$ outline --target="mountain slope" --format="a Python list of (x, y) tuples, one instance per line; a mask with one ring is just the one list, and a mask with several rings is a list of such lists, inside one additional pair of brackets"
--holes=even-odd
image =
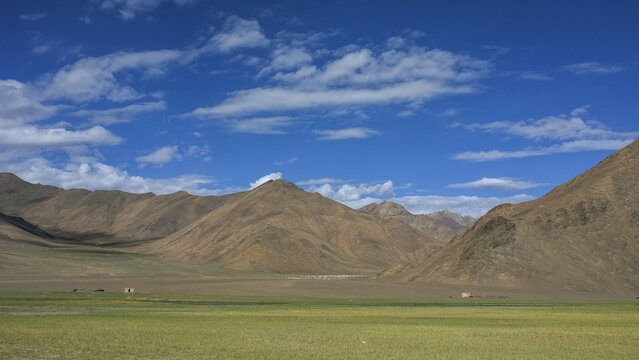
[(277, 180), (264, 184), (232, 202), (228, 202), (205, 217), (164, 239), (142, 246), (141, 250), (185, 260), (216, 260), (231, 269), (288, 273), (350, 273), (378, 271), (390, 265), (422, 260), (439, 249), (441, 245), (435, 240), (396, 220), (384, 220), (358, 212), (316, 193), (310, 194), (285, 181)]
[(379, 204), (372, 203), (361, 208), (359, 211), (386, 219), (395, 219), (403, 222), (422, 232), (426, 233), (442, 243), (447, 243), (456, 235), (469, 227), (474, 223), (475, 219), (469, 216), (463, 216), (446, 210), (423, 215), (416, 215), (409, 212), (401, 205), (393, 202), (385, 201)]
[(158, 196), (150, 193), (144, 194), (132, 194), (119, 191), (92, 191), (80, 189), (63, 190), (55, 187), (27, 183), (12, 174), (0, 173), (0, 196), (3, 200), (0, 204), (0, 211), (12, 215), (20, 216), (56, 235), (74, 239), (80, 242), (98, 244), (110, 244), (147, 241), (164, 237), (190, 224), (237, 195), (199, 197), (183, 192)]
[(471, 229), (453, 239), (443, 250), (420, 265), (407, 270), (401, 275), (406, 279), (462, 284), (488, 285), (526, 288), (597, 291), (626, 291), (639, 289), (639, 141), (635, 141), (590, 169), (538, 199), (517, 205), (506, 204), (498, 206), (476, 222)]
[[(16, 239), (23, 238), (25, 243), (44, 242), (43, 236), (50, 236), (46, 246), (62, 247), (67, 251), (102, 251), (105, 247), (119, 252), (124, 251), (131, 254), (158, 255), (180, 261), (215, 262), (230, 269), (300, 273), (350, 273), (375, 272), (392, 265), (422, 260), (441, 248), (441, 244), (428, 236), (396, 220), (386, 220), (360, 213), (317, 194), (310, 194), (285, 181), (270, 182), (251, 191), (222, 196), (197, 197), (183, 192), (159, 196), (152, 194), (132, 194), (119, 191), (91, 191), (79, 189), (64, 190), (54, 187), (28, 183), (11, 174), (0, 174), (0, 212), (5, 213), (4, 225), (0, 227), (0, 236), (12, 241), (3, 243), (3, 248), (10, 249), (17, 244)], [(20, 236), (8, 236), (15, 233)]]

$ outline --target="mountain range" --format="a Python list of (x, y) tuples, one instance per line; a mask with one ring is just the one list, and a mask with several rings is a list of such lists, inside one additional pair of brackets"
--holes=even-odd
[[(28, 183), (10, 173), (0, 173), (0, 273), (15, 267), (18, 275), (33, 272), (37, 268), (75, 266), (73, 272), (127, 274), (124, 268), (110, 264), (111, 260), (142, 267), (150, 260), (156, 270), (169, 263), (192, 264), (248, 273), (303, 274), (380, 274), (381, 281), (412, 283), (416, 286), (440, 285), (560, 291), (633, 293), (639, 289), (639, 141), (635, 141), (590, 169), (538, 199), (524, 203), (499, 205), (478, 220), (445, 211), (424, 215), (413, 215), (397, 203), (370, 204), (357, 211), (315, 193), (309, 193), (284, 180), (269, 181), (252, 190), (223, 196), (195, 196), (182, 192), (167, 195), (133, 194), (117, 191), (65, 190), (51, 186)], [(95, 262), (92, 254), (100, 254), (100, 263)], [(53, 262), (57, 255), (62, 261)]]
[(0, 175), (0, 210), (7, 220), (4, 225), (17, 227), (22, 230), (29, 229), (32, 236), (46, 236), (48, 240), (58, 244), (92, 246), (140, 254), (153, 255), (181, 261), (214, 262), (227, 268), (239, 270), (285, 273), (373, 273), (394, 264), (423, 260), (441, 248), (442, 244), (430, 236), (396, 220), (384, 219), (358, 212), (316, 193), (308, 193), (291, 183), (281, 180), (270, 181), (253, 190), (229, 195), (200, 197), (181, 192), (159, 196), (152, 194), (132, 194), (119, 191), (92, 191), (80, 189), (64, 190), (49, 186), (27, 183), (12, 174), (4, 173)]

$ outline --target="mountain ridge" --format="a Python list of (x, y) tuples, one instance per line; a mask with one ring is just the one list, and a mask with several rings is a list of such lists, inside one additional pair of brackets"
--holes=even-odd
[(535, 200), (518, 204), (503, 204), (494, 208), (476, 222), (469, 230), (457, 236), (440, 252), (419, 265), (413, 265), (398, 274), (406, 280), (430, 281), (457, 284), (568, 290), (607, 291), (625, 291), (639, 288), (639, 169), (639, 139), (603, 160), (593, 167)]
[(309, 193), (284, 180), (269, 181), (252, 190), (228, 195), (200, 197), (181, 192), (166, 195), (132, 194), (120, 191), (75, 189), (65, 190), (50, 186), (28, 183), (11, 174), (0, 174), (0, 197), (6, 200), (0, 203), (0, 212), (23, 217), (25, 221), (64, 241), (65, 246), (79, 245), (118, 249), (132, 253), (154, 255), (182, 261), (215, 262), (231, 269), (250, 271), (308, 273), (339, 271), (347, 273), (374, 273), (390, 265), (425, 259), (442, 246), (429, 236), (395, 220), (384, 220), (358, 212), (316, 193)]

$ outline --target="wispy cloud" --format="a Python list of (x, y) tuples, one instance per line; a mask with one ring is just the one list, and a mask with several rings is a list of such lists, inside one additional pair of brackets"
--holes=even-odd
[(20, 15), (20, 19), (30, 21), (37, 21), (45, 19), (48, 15), (47, 13), (32, 13), (30, 14), (24, 14)]
[(142, 165), (150, 164), (158, 166), (161, 166), (168, 163), (181, 160), (182, 156), (179, 151), (178, 146), (166, 146), (158, 149), (146, 155), (140, 156), (136, 158), (136, 161)]
[(77, 111), (71, 113), (72, 116), (89, 118), (93, 124), (99, 124), (108, 125), (118, 123), (125, 123), (130, 121), (137, 116), (144, 113), (165, 110), (167, 107), (165, 101), (158, 101), (154, 102), (146, 102), (130, 105), (123, 107), (113, 108), (101, 110), (89, 110), (85, 109)]
[(298, 181), (294, 183), (300, 186), (316, 185), (331, 184), (341, 184), (349, 182), (346, 180), (335, 178), (330, 178), (326, 177), (324, 178), (310, 179)]
[(455, 116), (459, 114), (461, 110), (457, 108), (451, 108), (444, 110), (440, 115), (440, 116), (445, 117), (451, 117)]
[(608, 65), (602, 64), (598, 62), (584, 62), (580, 63), (571, 64), (564, 67), (568, 71), (578, 75), (603, 75), (617, 73), (623, 71), (624, 69), (623, 67), (616, 65)]
[(278, 161), (274, 162), (274, 165), (279, 166), (289, 165), (294, 163), (298, 161), (299, 159), (299, 157), (295, 156), (293, 157), (292, 157), (282, 161)]
[(483, 177), (483, 178), (471, 182), (451, 184), (447, 187), (453, 188), (470, 189), (493, 190), (521, 190), (538, 187), (542, 184), (526, 181), (524, 181), (506, 177), (492, 178)]
[(531, 71), (526, 71), (520, 74), (521, 79), (529, 80), (546, 81), (553, 80), (553, 77), (550, 76), (544, 73), (537, 72)]
[(535, 199), (531, 196), (526, 194), (519, 194), (507, 197), (453, 196), (455, 197), (433, 195), (427, 196), (409, 196), (395, 197), (395, 188), (392, 181), (375, 184), (362, 184), (356, 185), (348, 183), (344, 184), (334, 180), (339, 179), (327, 178), (323, 179), (312, 179), (307, 182), (296, 182), (301, 186), (306, 186), (306, 191), (318, 192), (324, 196), (342, 203), (354, 209), (358, 209), (373, 202), (393, 201), (402, 205), (409, 211), (415, 214), (425, 214), (437, 211), (448, 210), (464, 215), (469, 215), (477, 218), (483, 215), (492, 208), (497, 205), (505, 203), (518, 203)]
[(91, 158), (76, 162), (71, 162), (61, 167), (57, 167), (47, 160), (42, 158), (32, 158), (27, 160), (10, 164), (3, 164), (3, 169), (15, 173), (26, 181), (52, 185), (67, 189), (76, 188), (81, 188), (93, 190), (120, 190), (135, 193), (143, 193), (152, 192), (156, 194), (166, 194), (181, 191), (187, 191), (192, 194), (203, 195), (219, 195), (225, 191), (217, 189), (210, 189), (205, 186), (215, 184), (215, 180), (209, 176), (197, 175), (184, 175), (168, 178), (153, 178), (131, 175), (126, 171), (103, 163)]
[(82, 59), (72, 65), (66, 66), (54, 74), (43, 78), (39, 84), (45, 97), (49, 99), (65, 99), (77, 102), (84, 102), (105, 99), (112, 101), (119, 101), (132, 100), (143, 96), (119, 78), (120, 73), (126, 71), (137, 71), (147, 76), (154, 76), (164, 73), (166, 66), (181, 59), (182, 52), (177, 50), (157, 50), (153, 51), (133, 52), (118, 52), (98, 57), (90, 57)]
[(543, 118), (516, 122), (500, 121), (482, 124), (478, 123), (461, 125), (467, 129), (473, 131), (479, 130), (488, 133), (501, 133), (511, 136), (521, 137), (535, 141), (546, 140), (563, 140), (564, 142), (547, 146), (530, 147), (517, 150), (506, 150), (470, 151), (457, 153), (452, 157), (457, 160), (478, 161), (490, 161), (513, 158), (523, 158), (533, 156), (540, 156), (561, 153), (603, 150), (617, 150), (627, 145), (639, 136), (639, 132), (620, 132), (612, 130), (595, 121), (587, 121), (583, 118), (588, 112), (588, 106), (575, 109), (568, 115), (550, 116)]
[(285, 116), (277, 116), (273, 117), (256, 118), (233, 120), (228, 120), (223, 122), (232, 132), (257, 134), (274, 135), (286, 134), (286, 132), (282, 129), (293, 124), (293, 118)]
[(195, 3), (199, 0), (98, 0), (100, 9), (105, 10), (114, 10), (118, 12), (123, 20), (129, 20), (134, 19), (138, 14), (150, 12), (165, 3), (172, 3), (180, 7), (186, 5)]
[(499, 121), (482, 124), (478, 123), (469, 124), (464, 127), (470, 130), (478, 130), (491, 133), (503, 133), (535, 140), (546, 139), (557, 139), (561, 140), (570, 139), (589, 139), (593, 138), (606, 139), (618, 137), (630, 138), (639, 136), (639, 132), (616, 132), (595, 121), (587, 121), (583, 119), (583, 115), (587, 114), (587, 107), (573, 110), (569, 115), (550, 116), (539, 119), (534, 119), (523, 121), (514, 122), (506, 121)]
[(327, 130), (318, 130), (312, 131), (316, 134), (319, 135), (318, 140), (334, 140), (357, 139), (362, 139), (379, 134), (379, 131), (367, 128), (355, 127), (357, 128), (350, 128)]
[(507, 159), (531, 157), (532, 156), (542, 156), (560, 153), (566, 153), (590, 151), (605, 150), (615, 151), (624, 147), (633, 141), (632, 139), (622, 140), (616, 140), (579, 140), (567, 142), (546, 147), (542, 147), (511, 151), (491, 150), (490, 151), (464, 152), (458, 153), (453, 156), (453, 159), (477, 162), (491, 161)]
[(104, 128), (100, 126), (93, 127), (85, 130), (69, 130), (62, 128), (42, 128), (29, 125), (6, 128), (0, 128), (0, 145), (22, 147), (34, 147), (42, 149), (53, 147), (61, 147), (85, 144), (94, 145), (115, 145), (121, 143), (123, 140)]
[(244, 19), (237, 16), (229, 16), (226, 21), (221, 32), (217, 33), (199, 50), (203, 52), (229, 53), (240, 49), (251, 48), (262, 48), (268, 46), (270, 42), (266, 37), (260, 25), (257, 20)]
[(423, 48), (409, 48), (404, 50), (395, 49), (377, 53), (370, 49), (355, 49), (327, 62), (321, 67), (309, 64), (289, 71), (276, 72), (270, 80), (281, 83), (277, 86), (255, 88), (237, 91), (224, 101), (214, 106), (198, 108), (191, 113), (198, 116), (220, 117), (265, 112), (276, 112), (324, 108), (339, 108), (347, 106), (365, 106), (404, 103), (413, 103), (428, 100), (439, 95), (452, 94), (465, 94), (477, 91), (474, 82), (490, 71), (490, 63), (464, 55), (460, 55), (442, 50), (427, 50)]

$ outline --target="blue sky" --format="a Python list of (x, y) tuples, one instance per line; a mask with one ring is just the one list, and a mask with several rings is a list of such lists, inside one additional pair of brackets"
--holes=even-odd
[(2, 1), (0, 13), (0, 170), (13, 172), (29, 181), (69, 188), (110, 189), (161, 194), (182, 190), (201, 195), (216, 195), (249, 189), (268, 179), (280, 177), (356, 208), (373, 201), (394, 200), (417, 214), (446, 209), (478, 217), (500, 202), (518, 202), (536, 198), (585, 170), (639, 136), (639, 42), (639, 5), (636, 1), (530, 2), (492, 1), (485, 2), (373, 1), (292, 1), (98, 0), (90, 1)]

